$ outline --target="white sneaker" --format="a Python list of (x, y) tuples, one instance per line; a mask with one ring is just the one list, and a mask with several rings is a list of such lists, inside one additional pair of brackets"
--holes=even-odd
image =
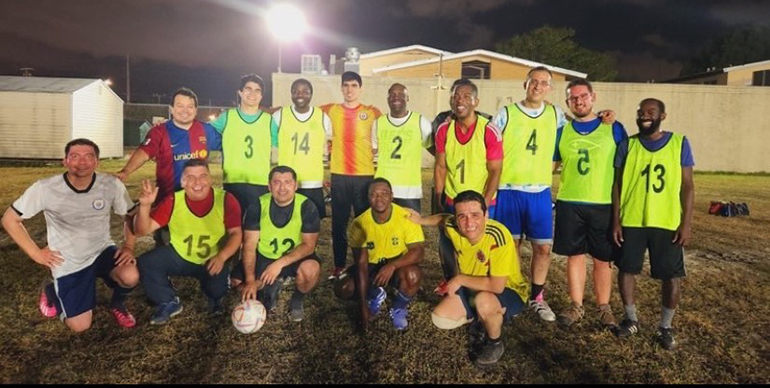
[(537, 300), (529, 300), (529, 307), (533, 309), (539, 316), (542, 320), (550, 322), (555, 321), (556, 317), (554, 313), (547, 303), (543, 299)]

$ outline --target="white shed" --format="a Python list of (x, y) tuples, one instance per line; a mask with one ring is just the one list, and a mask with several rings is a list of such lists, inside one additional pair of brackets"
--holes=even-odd
[(101, 158), (123, 157), (123, 102), (103, 80), (96, 79), (55, 78), (41, 77), (0, 76), (0, 158), (51, 159), (62, 159), (66, 142), (76, 138), (87, 138), (99, 145)]

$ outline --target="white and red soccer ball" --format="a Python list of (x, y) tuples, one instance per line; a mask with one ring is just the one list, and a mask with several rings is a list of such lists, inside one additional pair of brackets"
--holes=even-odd
[(240, 333), (249, 334), (257, 331), (265, 324), (267, 313), (263, 304), (256, 300), (246, 300), (237, 305), (233, 310), (231, 316), (233, 325)]

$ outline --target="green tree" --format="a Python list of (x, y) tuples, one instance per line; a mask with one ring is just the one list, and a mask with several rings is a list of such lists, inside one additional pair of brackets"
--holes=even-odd
[(711, 68), (721, 69), (727, 67), (741, 65), (770, 59), (770, 27), (737, 28), (736, 29), (707, 43), (699, 52), (685, 63), (680, 74), (682, 76), (704, 72)]
[(580, 46), (574, 41), (575, 31), (570, 28), (557, 28), (546, 25), (528, 33), (515, 36), (506, 41), (496, 44), (496, 50), (501, 53), (524, 59), (540, 62), (549, 65), (587, 73), (590, 80), (599, 81), (614, 81), (617, 75), (614, 60), (610, 54), (593, 51)]

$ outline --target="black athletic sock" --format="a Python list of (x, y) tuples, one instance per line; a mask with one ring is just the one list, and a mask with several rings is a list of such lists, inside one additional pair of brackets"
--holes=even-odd
[(296, 306), (300, 306), (303, 304), (304, 298), (306, 294), (299, 291), (300, 290), (295, 290), (290, 300), (290, 304), (291, 308), (295, 308)]
[(61, 313), (62, 309), (58, 298), (56, 294), (54, 284), (50, 283), (45, 286), (45, 292), (48, 303), (48, 305), (56, 307), (57, 311)]
[(126, 288), (117, 286), (113, 288), (113, 294), (111, 300), (111, 307), (116, 307), (123, 308), (125, 300), (127, 296), (136, 287), (132, 288)]
[(531, 283), (531, 293), (530, 300), (535, 300), (539, 294), (543, 291), (544, 287), (544, 284), (540, 285), (534, 284), (536, 283)]

